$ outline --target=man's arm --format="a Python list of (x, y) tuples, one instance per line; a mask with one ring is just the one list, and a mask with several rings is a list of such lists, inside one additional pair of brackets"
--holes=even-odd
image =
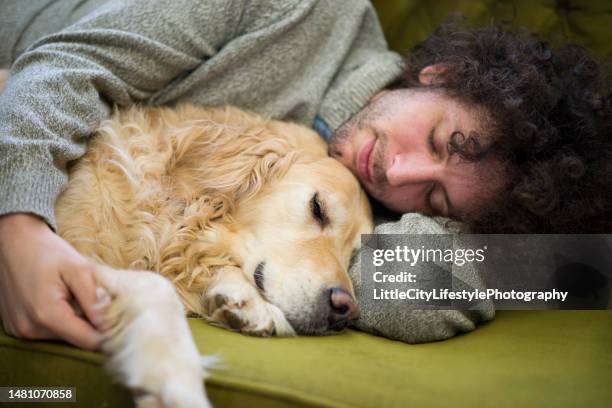
[(54, 227), (53, 205), (67, 179), (66, 163), (84, 154), (88, 138), (114, 105), (123, 106), (146, 101), (177, 78), (210, 58), (223, 43), (233, 36), (239, 21), (241, 8), (235, 1), (213, 0), (191, 1), (136, 0), (110, 2), (59, 33), (49, 35), (38, 41), (16, 60), (11, 70), (11, 76), (0, 99), (0, 214), (27, 212), (38, 214)]
[[(242, 8), (232, 0), (187, 1), (136, 0), (109, 2), (67, 29), (45, 37), (33, 45), (17, 59), (0, 100), (0, 316), (4, 329), (12, 335), (34, 339), (64, 339), (82, 348), (95, 349), (100, 345), (100, 334), (94, 329), (97, 322), (95, 281), (89, 262), (45, 224), (55, 227), (53, 210), (56, 198), (67, 180), (66, 164), (84, 154), (88, 138), (114, 105), (123, 106), (150, 100), (172, 81), (210, 58), (236, 30)], [(92, 325), (76, 314), (70, 303), (77, 300)]]

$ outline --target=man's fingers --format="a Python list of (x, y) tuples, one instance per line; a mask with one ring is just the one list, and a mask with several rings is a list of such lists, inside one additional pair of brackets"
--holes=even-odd
[(94, 275), (94, 270), (95, 266), (88, 262), (77, 269), (73, 268), (68, 272), (62, 274), (62, 278), (69, 289), (76, 299), (79, 305), (89, 320), (95, 327), (99, 327), (102, 323), (102, 317), (100, 311), (95, 306), (99, 301), (96, 290), (96, 283)]
[(86, 320), (78, 317), (67, 301), (76, 299), (88, 318), (96, 322), (98, 314), (94, 306), (97, 302), (94, 274), (88, 261), (67, 242), (51, 231), (42, 218), (27, 214), (12, 214), (0, 216), (0, 312), (4, 321), (3, 326), (14, 336), (32, 339), (61, 338), (83, 349), (94, 350), (100, 346), (101, 336)]
[(91, 351), (95, 351), (100, 348), (102, 340), (102, 335), (97, 331), (86, 321), (78, 317), (70, 305), (63, 299), (57, 310), (62, 318), (52, 319), (49, 325), (49, 329), (58, 337), (64, 339), (70, 343), (80, 348)]

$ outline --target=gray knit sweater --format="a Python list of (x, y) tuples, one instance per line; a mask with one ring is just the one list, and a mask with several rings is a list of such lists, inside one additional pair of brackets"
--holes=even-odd
[[(401, 69), (401, 57), (388, 50), (372, 4), (363, 0), (4, 0), (0, 4), (0, 67), (11, 67), (11, 77), (0, 99), (0, 214), (28, 212), (40, 215), (54, 228), (54, 202), (67, 181), (66, 164), (83, 155), (89, 138), (113, 106), (125, 107), (134, 104), (172, 104), (187, 102), (203, 105), (236, 105), (271, 118), (289, 120), (311, 126), (317, 115), (333, 130), (364, 106), (371, 97), (394, 78)], [(390, 325), (411, 336), (399, 339), (424, 341), (445, 338), (455, 332), (473, 328), (473, 322), (492, 317), (490, 311), (472, 318), (466, 326), (464, 313), (454, 312), (438, 317), (431, 312), (425, 321), (403, 323), (401, 316), (394, 321), (378, 322), (378, 326)], [(386, 227), (396, 233), (411, 232), (409, 224), (396, 223)], [(384, 327), (378, 327), (377, 332), (387, 333)], [(440, 318), (446, 326), (440, 331)], [(368, 330), (372, 324), (362, 324)]]

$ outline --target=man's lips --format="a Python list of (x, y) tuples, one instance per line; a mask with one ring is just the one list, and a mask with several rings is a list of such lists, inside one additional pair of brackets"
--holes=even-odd
[(366, 181), (372, 184), (372, 177), (370, 163), (370, 158), (377, 138), (373, 138), (373, 139), (364, 144), (358, 155), (357, 166), (357, 171), (361, 179)]

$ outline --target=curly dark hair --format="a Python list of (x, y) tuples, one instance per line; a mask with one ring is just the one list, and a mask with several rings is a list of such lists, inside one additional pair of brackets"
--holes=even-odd
[(406, 57), (406, 70), (388, 87), (392, 89), (420, 87), (419, 74), (424, 67), (436, 64), (444, 66), (433, 85), (463, 103), (484, 108), (489, 118), (487, 137), (454, 135), (449, 142), (449, 148), (465, 160), (476, 161), (491, 156), (505, 165), (509, 187), (485, 210), (464, 219), (475, 233), (612, 233), (612, 96), (608, 81), (598, 63), (581, 46), (569, 45), (554, 48), (541, 38), (522, 29), (509, 29), (502, 25), (476, 29), (464, 28), (454, 20), (444, 24), (425, 41), (414, 48)]

